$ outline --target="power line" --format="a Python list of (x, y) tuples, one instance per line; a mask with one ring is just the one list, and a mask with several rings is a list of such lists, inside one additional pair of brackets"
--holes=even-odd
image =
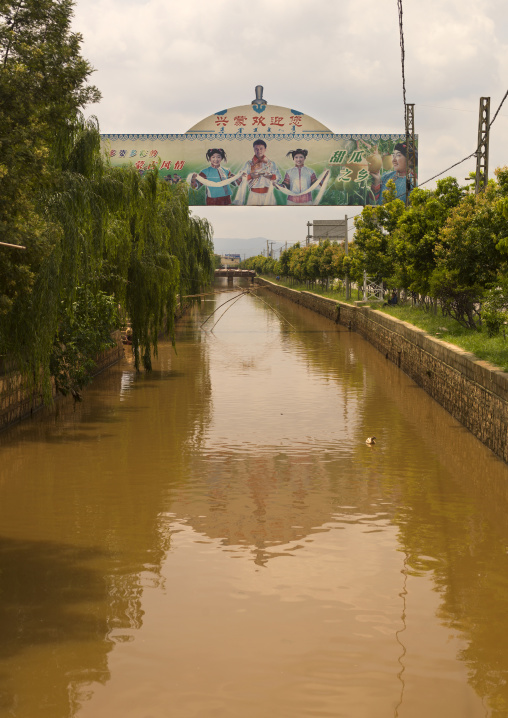
[(434, 179), (435, 179), (451, 169), (461, 164), (467, 160), (475, 156), (476, 154), (476, 150), (471, 154), (447, 168), (430, 178), (421, 183), (419, 183), (418, 187), (421, 187)]
[[(450, 111), (455, 111), (464, 112), (472, 114), (476, 114), (477, 110), (468, 110), (460, 108), (451, 108), (439, 106), (430, 105), (426, 104), (418, 104), (419, 109), (420, 108), (422, 107), (427, 108), (440, 109)], [(502, 117), (508, 117), (508, 115), (499, 115)]]
[[(441, 172), (426, 180), (418, 185), (420, 187), (435, 179), (451, 169), (461, 164), (471, 158), (475, 156), (479, 150), (479, 145), (475, 150), (475, 151), (456, 163)], [(492, 119), (489, 124), (489, 131), (492, 126), (499, 113), (499, 112), (505, 101), (508, 96), (508, 90), (503, 97)]]
[(502, 106), (508, 95), (508, 90), (507, 90), (492, 120), (489, 125), (489, 131), (500, 110)]
[[(403, 15), (402, 0), (397, 0), (398, 4), (399, 24), (400, 45), (401, 51), (401, 60), (402, 80), (403, 102), (405, 113), (406, 101), (405, 73), (405, 51), (404, 46), (403, 23)], [(404, 126), (406, 121), (405, 114), (404, 115)]]

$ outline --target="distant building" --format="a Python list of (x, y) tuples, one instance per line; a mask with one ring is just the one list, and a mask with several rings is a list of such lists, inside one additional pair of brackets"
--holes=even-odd
[(225, 254), (221, 256), (221, 266), (228, 268), (234, 268), (238, 267), (241, 261), (241, 254)]

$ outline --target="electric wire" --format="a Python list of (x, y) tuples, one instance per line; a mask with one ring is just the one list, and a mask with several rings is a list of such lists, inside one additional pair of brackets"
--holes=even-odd
[[(474, 151), (467, 156), (433, 176), (418, 184), (418, 187), (421, 187), (468, 160), (475, 156), (479, 149), (479, 145)], [(508, 96), (508, 89), (500, 103), (492, 119), (489, 124), (489, 131), (492, 126), (500, 111), (505, 101)], [(347, 221), (354, 221), (355, 217), (359, 215), (354, 215), (356, 216), (351, 218)], [(400, 194), (396, 197), (398, 198), (402, 195)]]
[(226, 304), (237, 299), (242, 296), (250, 293), (257, 290), (259, 288), (255, 288), (249, 289), (243, 291), (240, 295), (236, 295), (222, 303), (201, 323), (200, 328), (202, 328), (204, 324), (206, 324), (213, 315)]
[[(435, 179), (451, 169), (461, 164), (476, 155), (479, 150), (480, 145), (478, 145), (475, 151), (456, 163), (441, 172), (426, 180), (418, 185), (420, 187)], [(489, 124), (489, 132), (505, 101), (508, 96), (508, 89), (500, 103), (492, 119)]]
[(504, 96), (493, 118), (489, 124), (489, 131), (498, 114), (508, 95), (508, 89)]
[[(230, 299), (227, 300), (218, 306), (205, 320), (201, 323), (200, 328), (202, 328), (204, 324), (208, 322), (211, 317), (222, 307), (226, 304), (238, 298), (238, 296), (236, 295)], [(248, 289), (247, 291), (241, 293), (247, 293)]]
[[(240, 300), (245, 294), (249, 294), (251, 292), (248, 291), (240, 293), (237, 297), (236, 295), (235, 301), (233, 301), (233, 304), (230, 304), (214, 323), (211, 328), (210, 331), (212, 333), (214, 328), (223, 317), (227, 311), (233, 307), (236, 302)], [(224, 302), (221, 306), (223, 306)]]

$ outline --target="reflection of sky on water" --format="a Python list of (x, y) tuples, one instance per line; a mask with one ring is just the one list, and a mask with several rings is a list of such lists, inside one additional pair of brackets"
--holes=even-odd
[[(264, 304), (245, 296), (219, 322), (213, 334), (202, 332), (190, 313), (179, 327), (176, 352), (162, 340), (152, 374), (135, 374), (130, 359), (100, 376), (87, 390), (83, 403), (44, 422), (36, 418), (3, 437), (0, 487), (0, 613), (5, 629), (0, 661), (0, 693), (20, 700), (19, 718), (133, 718), (175, 715), (230, 718), (338, 716), (337, 705), (347, 718), (397, 715), (401, 718), (484, 717), (488, 702), (506, 707), (508, 609), (507, 469), (389, 362), (358, 337), (290, 304), (274, 303), (296, 329), (292, 330)], [(40, 623), (37, 633), (16, 634), (32, 614)], [(366, 447), (365, 437), (376, 434), (378, 445)], [(200, 310), (202, 319), (214, 309), (209, 302)]]
[[(279, 310), (272, 311), (269, 304), (274, 298), (264, 294), (261, 304), (258, 297), (244, 295), (234, 304), (227, 304), (227, 314), (220, 307), (214, 316), (223, 316), (207, 339), (211, 360), (210, 372), (215, 410), (201, 449), (210, 456), (241, 452), (258, 453), (272, 452), (278, 448), (286, 452), (330, 451), (341, 454), (350, 450), (358, 430), (358, 384), (349, 385), (333, 374), (330, 364), (323, 357), (312, 360), (311, 354), (334, 355), (343, 374), (354, 371), (357, 360), (352, 350), (342, 350), (339, 330), (328, 322), (321, 327), (289, 318), (290, 325), (282, 319)], [(220, 298), (225, 303), (231, 298)]]
[(120, 389), (120, 401), (125, 401), (128, 395), (132, 390), (133, 385), (136, 377), (135, 372), (129, 371), (123, 371), (121, 376)]

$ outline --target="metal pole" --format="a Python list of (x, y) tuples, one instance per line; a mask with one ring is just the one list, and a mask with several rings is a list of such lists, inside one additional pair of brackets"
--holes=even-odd
[(406, 190), (405, 201), (406, 207), (410, 202), (410, 193), (412, 188), (416, 186), (416, 153), (414, 129), (414, 104), (405, 104), (405, 111), (406, 155)]
[(366, 270), (364, 270), (363, 275), (363, 301), (366, 301), (367, 289), (367, 279)]
[(478, 142), (476, 154), (476, 168), (475, 193), (478, 194), (486, 190), (488, 179), (488, 165), (489, 143), (490, 107), (490, 97), (480, 97), (479, 113), (478, 136)]

